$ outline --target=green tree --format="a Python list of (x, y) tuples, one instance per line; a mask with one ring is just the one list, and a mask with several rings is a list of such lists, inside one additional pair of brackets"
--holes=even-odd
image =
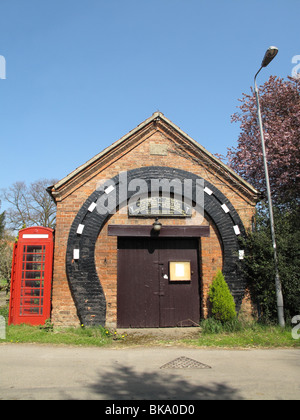
[[(243, 245), (246, 251), (244, 263), (244, 271), (252, 294), (253, 300), (257, 303), (260, 310), (260, 316), (263, 321), (272, 322), (276, 322), (277, 316), (275, 282), (274, 283), (275, 274), (272, 244), (270, 238), (270, 224), (268, 216), (266, 214), (266, 205), (261, 205), (257, 212), (255, 228), (253, 232), (249, 232), (246, 239), (242, 239)], [(279, 271), (282, 284), (284, 301), (285, 317), (289, 319), (296, 315), (300, 314), (300, 210), (296, 205), (293, 209), (274, 207), (274, 213), (279, 264)]]
[(223, 275), (221, 271), (219, 270), (214, 278), (213, 282), (210, 287), (209, 294), (209, 299), (212, 305), (212, 314), (214, 318), (224, 323), (225, 322), (230, 321), (236, 318), (235, 302)]
[[(287, 80), (271, 76), (267, 82), (259, 88), (259, 92), (265, 138), (266, 147), (275, 221), (275, 228), (279, 265), (280, 279), (282, 284), (285, 313), (287, 319), (300, 313), (300, 231), (299, 226), (300, 176), (300, 79), (288, 77)], [(256, 227), (254, 232), (249, 234), (243, 245), (247, 251), (244, 263), (245, 273), (252, 291), (254, 300), (259, 304), (262, 319), (272, 321), (277, 318), (277, 311), (275, 281), (274, 252), (272, 246), (270, 227), (269, 214), (265, 203), (260, 203), (257, 208)], [(229, 166), (266, 196), (266, 186), (259, 129), (255, 94), (253, 89), (250, 94), (243, 94), (238, 111), (233, 116), (231, 121), (240, 123), (240, 132), (236, 148), (229, 149), (227, 156)]]

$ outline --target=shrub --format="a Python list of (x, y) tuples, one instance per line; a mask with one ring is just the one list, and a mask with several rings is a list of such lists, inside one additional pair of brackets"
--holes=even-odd
[(220, 321), (223, 323), (230, 321), (236, 318), (235, 303), (228, 286), (221, 271), (219, 270), (214, 278), (212, 285), (210, 286), (209, 295), (209, 299), (212, 305), (212, 314), (215, 319)]
[(200, 324), (202, 334), (218, 334), (223, 332), (223, 326), (221, 322), (213, 318), (207, 318), (209, 319), (202, 320)]

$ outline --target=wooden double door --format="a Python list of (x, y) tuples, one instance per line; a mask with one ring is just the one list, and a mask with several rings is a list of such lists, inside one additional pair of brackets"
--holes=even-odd
[(149, 327), (160, 327), (193, 326), (198, 324), (200, 319), (199, 279), (198, 258), (198, 238), (164, 238), (118, 237), (118, 278), (117, 301), (117, 327), (134, 327), (138, 328)]

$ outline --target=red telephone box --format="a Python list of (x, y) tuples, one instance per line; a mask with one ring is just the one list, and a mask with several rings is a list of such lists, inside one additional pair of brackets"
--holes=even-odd
[(51, 306), (51, 292), (54, 242), (54, 232), (52, 229), (43, 227), (32, 227), (20, 230), (19, 235), (19, 240), (14, 246), (11, 281), (11, 288), (9, 314), (8, 324), (22, 324), (41, 325), (45, 323), (46, 319), (50, 318)]

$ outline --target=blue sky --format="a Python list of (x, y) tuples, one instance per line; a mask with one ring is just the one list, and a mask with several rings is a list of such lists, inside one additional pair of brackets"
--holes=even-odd
[(231, 124), (231, 116), (235, 111), (243, 92), (248, 93), (265, 51), (271, 44), (280, 48), (277, 57), (259, 76), (258, 84), (263, 84), (271, 74), (286, 78), (293, 71), (292, 57), (300, 54), (299, 30), (300, 0), (215, 0), (84, 0), (0, 0), (0, 54), (6, 59), (6, 79), (0, 79), (0, 190), (17, 181), (31, 182), (43, 178), (62, 178), (125, 134), (158, 110), (211, 152), (225, 154), (228, 147), (235, 146), (239, 131), (238, 124)]

